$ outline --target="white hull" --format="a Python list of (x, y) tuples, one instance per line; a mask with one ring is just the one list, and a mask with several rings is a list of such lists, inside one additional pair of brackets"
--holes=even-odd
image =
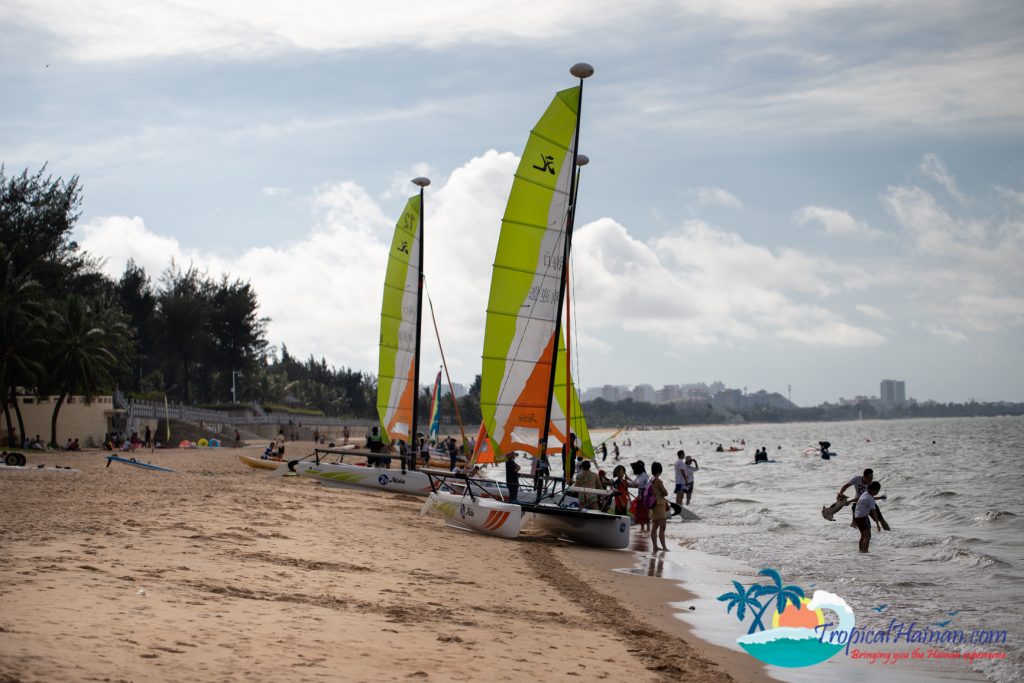
[(489, 498), (477, 497), (475, 501), (469, 496), (438, 491), (431, 494), (424, 508), (424, 512), (430, 507), (442, 513), (449, 526), (502, 538), (513, 539), (519, 535), (523, 520), (522, 508), (518, 505)]
[(301, 461), (294, 465), (294, 471), (302, 476), (312, 478), (326, 486), (342, 488), (355, 488), (388, 491), (421, 496), (428, 496), (432, 489), (431, 481), (427, 475), (418, 471), (408, 470), (404, 473), (399, 469), (390, 469), (342, 463), (320, 463)]
[(628, 547), (630, 536), (630, 518), (591, 510), (575, 510), (573, 515), (563, 514), (554, 507), (552, 512), (532, 512), (528, 515), (537, 526), (553, 536), (567, 539), (578, 544), (601, 548), (622, 549)]

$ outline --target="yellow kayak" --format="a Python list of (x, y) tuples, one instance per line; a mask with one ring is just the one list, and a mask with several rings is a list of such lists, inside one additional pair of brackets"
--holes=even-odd
[(257, 457), (240, 454), (239, 458), (241, 462), (251, 467), (259, 469), (267, 469), (274, 470), (287, 461), (280, 459), (276, 459)]

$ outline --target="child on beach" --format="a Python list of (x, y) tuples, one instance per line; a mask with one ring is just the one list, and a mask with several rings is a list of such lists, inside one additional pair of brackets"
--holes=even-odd
[(635, 512), (635, 523), (640, 525), (640, 532), (646, 531), (650, 522), (650, 511), (643, 506), (640, 501), (643, 497), (644, 492), (650, 482), (650, 476), (646, 471), (646, 467), (643, 461), (637, 461), (631, 464), (635, 476), (633, 483), (637, 489)]
[(614, 499), (614, 509), (616, 515), (628, 515), (629, 501), (628, 486), (632, 483), (626, 475), (625, 466), (619, 465), (613, 469), (613, 483), (612, 487), (615, 492)]
[(877, 507), (875, 499), (881, 488), (881, 484), (873, 480), (867, 487), (866, 491), (859, 497), (855, 505), (854, 521), (861, 534), (859, 541), (859, 551), (867, 554), (871, 537), (871, 526), (870, 519), (874, 519), (879, 531), (883, 528), (878, 518)]
[(653, 488), (655, 499), (654, 507), (650, 510), (651, 518), (651, 537), (654, 551), (659, 551), (658, 542), (660, 538), (661, 550), (668, 551), (665, 539), (665, 531), (667, 523), (667, 500), (668, 492), (664, 484), (659, 478), (663, 468), (660, 463), (654, 462), (651, 468), (652, 480), (649, 485)]

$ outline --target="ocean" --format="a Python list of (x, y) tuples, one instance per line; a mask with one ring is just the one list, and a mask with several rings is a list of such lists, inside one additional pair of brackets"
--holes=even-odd
[[(894, 624), (943, 634), (958, 630), (983, 642), (921, 646), (922, 653), (936, 648), (955, 658), (944, 662), (905, 660), (887, 666), (885, 680), (979, 680), (981, 676), (1002, 683), (1021, 681), (1024, 670), (1024, 606), (1020, 601), (1024, 584), (1023, 418), (1007, 417), (708, 426), (624, 432), (614, 437), (621, 449), (621, 463), (659, 461), (666, 469), (663, 479), (672, 491), (674, 453), (681, 448), (697, 459), (696, 487), (690, 509), (702, 517), (700, 522), (670, 521), (667, 532), (670, 553), (641, 552), (636, 571), (682, 580), (700, 599), (680, 608), (700, 636), (738, 650), (734, 639), (747, 631), (716, 597), (732, 589), (733, 578), (747, 585), (760, 579), (756, 572), (765, 567), (779, 571), (785, 584), (801, 585), (809, 597), (817, 589), (839, 594), (855, 612), (858, 628), (892, 629)], [(821, 506), (832, 503), (841, 486), (866, 468), (872, 468), (887, 498), (879, 504), (892, 531), (874, 531), (869, 555), (857, 551), (858, 530), (850, 527), (850, 509), (844, 509), (830, 522), (821, 517)], [(841, 654), (830, 663), (869, 675), (882, 666)], [(772, 675), (791, 681), (814, 680), (822, 671), (772, 668)], [(827, 461), (804, 450), (827, 440), (838, 455)], [(753, 465), (755, 448), (766, 446), (771, 462)], [(963, 660), (967, 652), (983, 652), (1006, 658)], [(862, 652), (883, 652), (896, 646), (878, 644), (858, 646)], [(715, 444), (738, 447), (742, 439), (744, 451), (715, 453)], [(599, 462), (610, 475), (614, 458)]]

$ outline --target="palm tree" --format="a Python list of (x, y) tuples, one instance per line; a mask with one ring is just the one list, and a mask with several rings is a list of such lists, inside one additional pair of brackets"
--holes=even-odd
[(0, 243), (0, 404), (7, 425), (8, 441), (13, 446), (13, 427), (8, 404), (8, 396), (13, 405), (17, 419), (19, 432), (24, 438), (24, 423), (16, 397), (16, 386), (34, 386), (43, 373), (43, 366), (41, 361), (47, 345), (41, 300), (41, 290), (37, 282), (26, 273), (17, 273), (10, 254)]
[(91, 305), (82, 298), (74, 295), (69, 297), (63, 311), (54, 311), (52, 329), (51, 380), (58, 389), (59, 395), (51, 417), (51, 445), (57, 446), (57, 423), (59, 412), (66, 398), (73, 392), (78, 391), (85, 395), (87, 401), (103, 387), (111, 383), (114, 372), (119, 365), (118, 356), (124, 357), (124, 353), (130, 346), (130, 334), (119, 311), (96, 304)]
[[(736, 591), (719, 595), (717, 601), (728, 601), (727, 609), (727, 613), (731, 613), (733, 606), (737, 608), (737, 618), (742, 622), (746, 615), (747, 608), (749, 607), (753, 615), (753, 608), (760, 608), (762, 614), (764, 609), (761, 603), (757, 598), (758, 593), (762, 586), (752, 586), (749, 590), (737, 581), (732, 580)], [(750, 631), (752, 633), (755, 627), (760, 624), (759, 619), (760, 612), (755, 618), (755, 622)], [(760, 630), (764, 630), (763, 624)]]
[(772, 580), (772, 585), (759, 585), (752, 587), (752, 591), (756, 597), (768, 596), (769, 600), (762, 606), (755, 617), (755, 621), (748, 633), (753, 633), (756, 626), (760, 625), (760, 631), (765, 629), (762, 620), (762, 615), (775, 602), (777, 612), (781, 614), (789, 602), (799, 609), (801, 605), (801, 600), (804, 596), (804, 590), (796, 585), (783, 586), (780, 575), (775, 569), (765, 568), (759, 571), (759, 575), (766, 576)]

